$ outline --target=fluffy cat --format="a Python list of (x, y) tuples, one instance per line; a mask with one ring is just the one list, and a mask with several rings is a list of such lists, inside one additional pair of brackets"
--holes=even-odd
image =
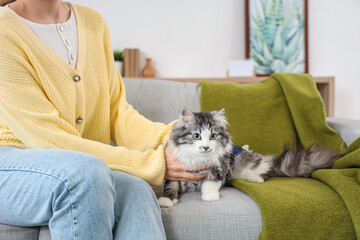
[(207, 113), (201, 112), (197, 114), (185, 109), (177, 122), (172, 129), (168, 146), (172, 149), (179, 162), (191, 167), (201, 166), (208, 163), (212, 164), (211, 169), (201, 171), (206, 172), (206, 176), (203, 180), (189, 182), (183, 181), (172, 181), (166, 180), (163, 189), (163, 197), (159, 198), (159, 204), (163, 207), (170, 207), (177, 203), (181, 193), (201, 190), (202, 194), (202, 199), (206, 201), (212, 201), (219, 200), (219, 188), (224, 185), (227, 175), (230, 170), (230, 154), (232, 150), (232, 143), (230, 134), (226, 130), (227, 123), (224, 114), (224, 109)]
[(231, 155), (233, 150), (233, 146), (230, 135), (227, 130), (227, 122), (224, 114), (224, 110), (209, 112), (192, 112), (185, 109), (177, 122), (172, 129), (168, 146), (172, 149), (179, 162), (184, 164), (190, 168), (203, 165), (209, 163), (213, 164), (211, 168), (197, 172), (206, 172), (206, 177), (200, 180), (190, 182), (165, 180), (163, 188), (163, 197), (159, 197), (159, 203), (161, 207), (171, 207), (177, 203), (181, 194), (185, 192), (202, 190), (202, 199), (206, 201), (215, 201), (220, 199), (219, 189), (224, 185), (227, 179), (236, 178), (251, 182), (264, 182), (268, 177), (275, 176), (298, 177), (308, 177), (313, 171), (317, 169), (330, 167), (338, 157), (338, 152), (329, 150), (315, 145), (308, 149), (292, 150), (288, 147), (284, 147), (283, 153), (279, 156), (266, 156), (250, 151), (244, 150), (232, 159)]

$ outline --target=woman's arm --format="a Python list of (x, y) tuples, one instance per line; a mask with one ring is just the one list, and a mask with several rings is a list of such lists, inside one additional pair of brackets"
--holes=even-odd
[(15, 135), (15, 136), (29, 148), (48, 149), (50, 148), (72, 150), (91, 154), (98, 157), (106, 162), (110, 168), (127, 172), (144, 179), (153, 185), (161, 185), (165, 174), (165, 169), (164, 146), (160, 145), (152, 149), (130, 150), (122, 146), (116, 147), (83, 138), (73, 125), (61, 118), (60, 114), (47, 97), (36, 81), (36, 73), (24, 57), (9, 50), (3, 44), (0, 48), (0, 118)]
[(175, 121), (167, 125), (160, 123), (155, 123), (147, 119), (137, 112), (131, 105), (127, 103), (125, 96), (125, 88), (122, 80), (119, 74), (117, 72), (111, 95), (112, 99), (111, 110), (111, 133), (112, 139), (117, 145), (126, 147), (130, 149), (134, 149), (142, 151), (146, 149), (155, 149), (160, 145), (166, 146), (172, 127), (175, 123)]

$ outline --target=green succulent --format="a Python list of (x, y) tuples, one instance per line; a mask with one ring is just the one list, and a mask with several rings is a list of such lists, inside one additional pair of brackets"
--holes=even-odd
[(283, 0), (251, 0), (250, 38), (250, 56), (255, 62), (255, 69), (258, 74), (270, 74), (274, 72), (301, 73), (305, 73), (304, 18), (303, 1), (295, 0), (287, 0), (288, 5), (284, 5)]
[(112, 52), (114, 53), (114, 60), (117, 61), (123, 61), (123, 52), (119, 51), (115, 50), (117, 51)]

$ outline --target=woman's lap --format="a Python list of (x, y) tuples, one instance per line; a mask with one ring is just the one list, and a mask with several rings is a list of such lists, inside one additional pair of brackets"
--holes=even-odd
[[(135, 225), (144, 226), (144, 221), (150, 221), (145, 223), (145, 229), (149, 234), (163, 236), (163, 229), (161, 225), (161, 217), (159, 208), (156, 202), (156, 198), (148, 184), (141, 179), (126, 173), (118, 171), (111, 171), (103, 161), (91, 155), (73, 151), (50, 149), (45, 150), (37, 149), (21, 149), (10, 147), (0, 147), (0, 223), (23, 226), (45, 225), (49, 224), (52, 232), (53, 240), (56, 234), (63, 237), (62, 232), (70, 220), (72, 225), (72, 236), (79, 236), (78, 240), (90, 238), (91, 231), (87, 233), (82, 233), (82, 223), (90, 221), (97, 222), (99, 226), (93, 225), (98, 234), (104, 234), (115, 225), (127, 230), (125, 235), (115, 229), (116, 235), (122, 238), (145, 233), (136, 229)], [(103, 233), (99, 233), (99, 228), (104, 228)], [(54, 226), (56, 222), (57, 229), (52, 228), (52, 221)], [(99, 214), (104, 216), (99, 220)], [(62, 222), (62, 219), (67, 219), (67, 222)], [(90, 231), (86, 227), (83, 231)]]

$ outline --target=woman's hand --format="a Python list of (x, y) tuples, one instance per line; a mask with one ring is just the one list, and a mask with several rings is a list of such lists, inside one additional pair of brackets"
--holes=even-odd
[(165, 180), (180, 181), (195, 181), (203, 178), (207, 175), (205, 173), (201, 174), (197, 174), (189, 172), (190, 171), (206, 169), (211, 167), (211, 164), (209, 164), (190, 169), (184, 165), (179, 162), (173, 152), (170, 148), (166, 148), (165, 151), (165, 157), (166, 167), (165, 176)]

